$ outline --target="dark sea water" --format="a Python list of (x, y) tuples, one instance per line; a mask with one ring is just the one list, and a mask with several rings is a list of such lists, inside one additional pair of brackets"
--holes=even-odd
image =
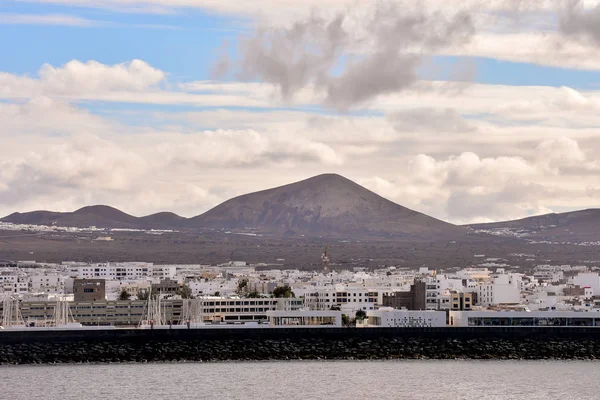
[(0, 366), (0, 399), (114, 399), (123, 400), (146, 399), (303, 399), (529, 399), (600, 399), (600, 362), (530, 361), (417, 361), (278, 362), (247, 362), (85, 365), (29, 366)]

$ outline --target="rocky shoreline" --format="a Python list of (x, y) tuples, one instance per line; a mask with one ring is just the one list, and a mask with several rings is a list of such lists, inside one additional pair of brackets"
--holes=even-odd
[(421, 338), (393, 338), (385, 337), (370, 339), (351, 337), (336, 339), (312, 337), (304, 338), (257, 339), (253, 338), (241, 339), (205, 340), (200, 338), (165, 340), (104, 340), (91, 342), (87, 340), (55, 341), (39, 341), (16, 343), (0, 343), (0, 364), (104, 363), (123, 362), (218, 361), (297, 360), (351, 360), (418, 359), (496, 359), (500, 360), (517, 359), (537, 360), (541, 359), (578, 360), (592, 360), (600, 358), (600, 340), (557, 338), (544, 340), (517, 337), (513, 338)]

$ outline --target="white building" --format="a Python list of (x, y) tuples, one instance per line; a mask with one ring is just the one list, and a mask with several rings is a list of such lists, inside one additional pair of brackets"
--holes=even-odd
[(375, 303), (380, 304), (379, 291), (363, 288), (348, 287), (345, 285), (335, 285), (333, 286), (321, 287), (313, 289), (304, 293), (305, 305), (312, 310), (327, 310), (333, 307), (340, 307), (345, 306), (352, 309), (364, 309), (370, 307)]
[(269, 310), (265, 312), (271, 326), (300, 327), (342, 327), (342, 311), (323, 310), (319, 311), (309, 310), (297, 310), (291, 311)]
[(577, 285), (581, 287), (588, 287), (592, 289), (593, 295), (600, 295), (600, 278), (599, 273), (596, 272), (592, 273), (580, 273), (573, 278), (573, 284)]
[(600, 327), (600, 312), (555, 311), (537, 311), (533, 312), (511, 311), (450, 311), (449, 316), (449, 324), (452, 326), (458, 326), (462, 327), (469, 326), (569, 326), (575, 327), (580, 326), (591, 326)]
[(520, 291), (514, 285), (508, 284), (484, 284), (477, 287), (477, 304), (483, 306), (489, 306), (501, 304), (516, 304), (520, 303)]
[(189, 281), (186, 283), (190, 289), (192, 294), (194, 297), (201, 296), (211, 296), (218, 292), (220, 296), (233, 294), (237, 288), (236, 282), (232, 281), (228, 281), (221, 279), (216, 279), (205, 281), (204, 280), (198, 281)]
[(28, 277), (22, 276), (14, 276), (14, 278), (9, 280), (4, 280), (1, 287), (4, 293), (17, 293), (19, 294), (26, 293), (29, 291), (29, 281)]
[(151, 268), (151, 274), (153, 278), (158, 278), (162, 280), (167, 279), (175, 279), (176, 273), (176, 265), (152, 265)]
[[(102, 263), (79, 265), (81, 264), (70, 266), (70, 272), (72, 277), (81, 278), (94, 278), (110, 280), (133, 280), (145, 277), (153, 277), (154, 268), (152, 263), (138, 262), (126, 262), (122, 263)], [(163, 275), (164, 271), (161, 267), (157, 267), (158, 278)]]
[(405, 327), (442, 327), (446, 326), (446, 311), (424, 311), (402, 310), (394, 309), (390, 307), (384, 307), (377, 310), (367, 311), (367, 319), (359, 326), (366, 327), (396, 327), (400, 328)]
[(64, 277), (56, 273), (47, 273), (45, 274), (33, 275), (29, 277), (30, 281), (30, 291), (34, 292), (57, 293), (63, 293), (64, 289)]

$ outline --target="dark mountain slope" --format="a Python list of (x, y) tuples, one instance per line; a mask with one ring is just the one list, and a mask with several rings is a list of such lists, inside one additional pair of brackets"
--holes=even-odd
[(390, 236), (413, 236), (426, 237), (430, 235), (454, 235), (463, 233), (464, 229), (436, 219), (409, 209), (392, 202), (341, 176), (333, 174), (325, 174), (287, 185), (237, 197), (227, 201), (199, 216), (186, 221), (184, 226), (191, 228), (206, 228), (251, 230), (260, 232), (297, 235), (340, 236), (361, 236), (365, 235)]
[(587, 209), (583, 210), (561, 213), (553, 213), (516, 220), (493, 223), (477, 224), (469, 225), (472, 229), (498, 231), (503, 230), (517, 234), (523, 237), (542, 240), (565, 241), (596, 241), (600, 240), (600, 209)]

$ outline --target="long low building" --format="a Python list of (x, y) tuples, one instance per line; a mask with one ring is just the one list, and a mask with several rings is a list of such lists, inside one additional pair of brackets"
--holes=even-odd
[(284, 311), (278, 310), (276, 311), (267, 311), (267, 315), (270, 325), (275, 326), (297, 326), (301, 327), (314, 326), (331, 326), (342, 327), (342, 311), (326, 310), (317, 310), (319, 311), (304, 310)]
[(398, 309), (394, 309), (386, 307), (377, 310), (367, 311), (367, 318), (361, 322), (358, 322), (357, 325), (363, 327), (396, 327), (400, 328), (405, 327), (442, 327), (447, 326), (446, 311), (429, 311), (425, 310), (421, 311)]
[[(162, 300), (160, 304), (161, 317), (163, 321), (172, 321), (176, 324), (191, 320), (197, 322), (219, 323), (268, 322), (267, 312), (280, 310), (295, 311), (303, 307), (302, 299), (290, 298), (285, 299), (277, 298), (240, 299), (228, 298), (202, 298), (189, 300)], [(74, 320), (84, 325), (96, 325), (137, 326), (148, 318), (148, 302), (137, 300), (106, 300), (104, 301), (77, 301), (69, 302), (70, 312)], [(53, 320), (55, 313), (56, 301), (36, 301), (32, 302), (21, 302), (19, 306), (21, 317), (25, 322), (39, 321), (40, 322)], [(3, 303), (0, 301), (0, 317), (3, 312)]]
[(463, 327), (470, 326), (475, 327), (498, 326), (569, 326), (576, 327), (580, 326), (593, 327), (600, 327), (600, 312), (553, 311), (537, 311), (533, 312), (517, 311), (449, 311), (449, 325), (454, 326)]

